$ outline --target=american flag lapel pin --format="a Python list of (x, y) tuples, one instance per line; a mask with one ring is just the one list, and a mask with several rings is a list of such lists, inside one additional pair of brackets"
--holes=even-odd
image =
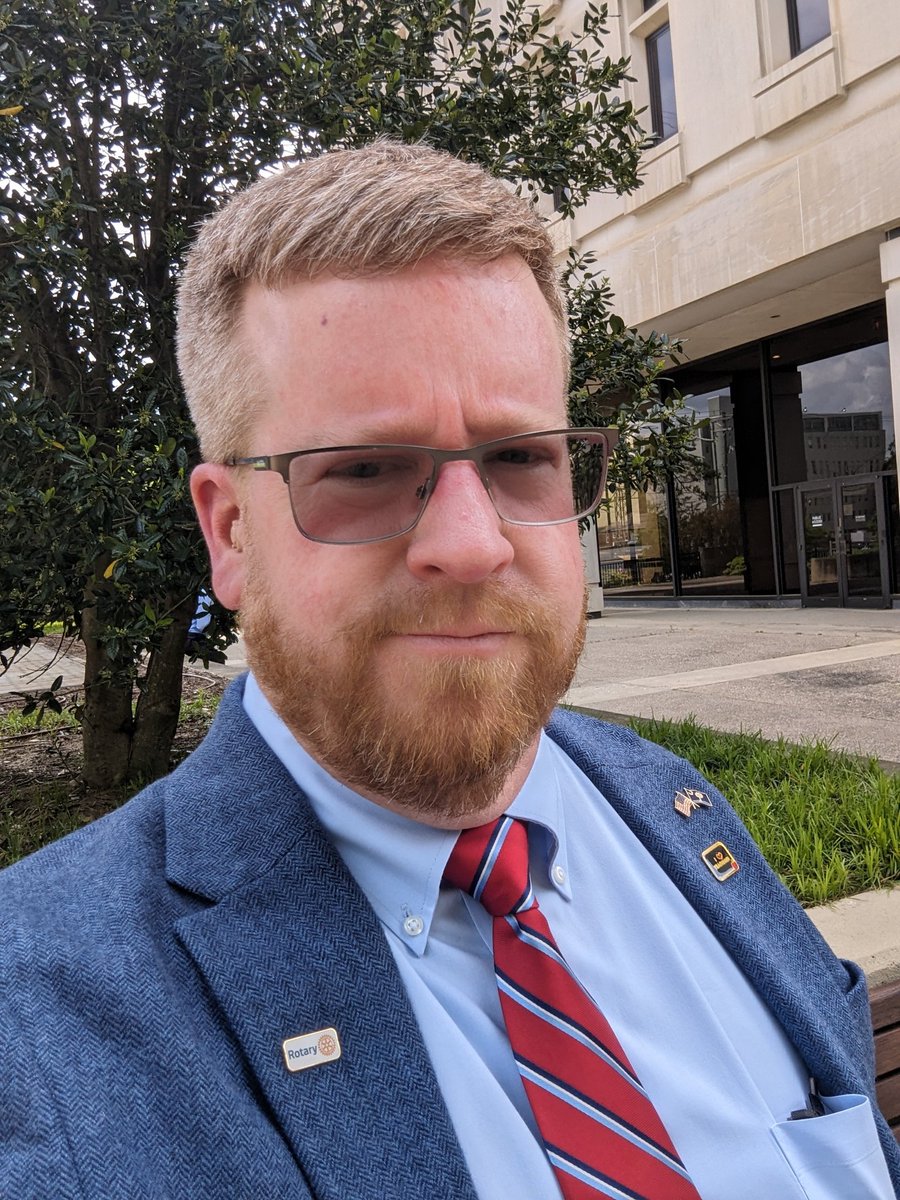
[(674, 805), (676, 811), (685, 818), (690, 818), (694, 812), (701, 808), (712, 808), (712, 802), (704, 792), (693, 788), (685, 788), (675, 792)]

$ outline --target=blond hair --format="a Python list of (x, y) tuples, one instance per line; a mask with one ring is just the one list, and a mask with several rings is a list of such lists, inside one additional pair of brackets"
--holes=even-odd
[(551, 239), (535, 208), (481, 168), (423, 145), (407, 145), (381, 139), (359, 150), (330, 152), (261, 180), (235, 196), (203, 226), (189, 253), (179, 291), (177, 347), (180, 372), (205, 459), (215, 462), (243, 452), (262, 396), (253, 360), (236, 335), (244, 289), (252, 280), (272, 289), (327, 274), (348, 278), (401, 271), (432, 255), (479, 265), (515, 253), (525, 260), (542, 291), (565, 344), (568, 323)]

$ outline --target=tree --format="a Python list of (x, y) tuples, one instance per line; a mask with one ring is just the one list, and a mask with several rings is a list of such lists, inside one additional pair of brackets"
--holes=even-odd
[(616, 425), (620, 434), (619, 448), (609, 468), (608, 493), (620, 488), (645, 491), (664, 488), (669, 477), (695, 478), (699, 464), (696, 451), (697, 418), (684, 404), (680, 393), (668, 386), (664, 371), (679, 358), (681, 344), (663, 333), (651, 332), (643, 337), (612, 310), (613, 294), (608, 281), (595, 272), (593, 256), (571, 251), (562, 274), (568, 295), (572, 369), (569, 390), (569, 411), (575, 425)]
[[(429, 142), (475, 160), (535, 193), (557, 194), (562, 212), (570, 212), (596, 190), (636, 187), (642, 134), (634, 111), (619, 95), (628, 65), (603, 54), (606, 9), (587, 6), (580, 31), (563, 39), (521, 0), (508, 0), (491, 13), (454, 0), (315, 0), (307, 5), (270, 0), (47, 0), (40, 6), (15, 0), (0, 3), (0, 287), (5, 317), (0, 333), (0, 651), (17, 651), (56, 619), (84, 643), (86, 664), (82, 715), (85, 781), (97, 787), (165, 772), (178, 715), (185, 634), (207, 568), (186, 482), (197, 453), (173, 358), (174, 289), (182, 254), (194, 228), (230, 192), (286, 158), (304, 158), (331, 147), (360, 145), (379, 134)], [(666, 346), (615, 326), (582, 264), (574, 264), (596, 331), (607, 350), (589, 347), (589, 361), (641, 382), (620, 420), (658, 400), (657, 377)], [(230, 616), (216, 607), (208, 645), (210, 658), (219, 657), (231, 634)], [(589, 410), (592, 391), (580, 383), (579, 411)]]

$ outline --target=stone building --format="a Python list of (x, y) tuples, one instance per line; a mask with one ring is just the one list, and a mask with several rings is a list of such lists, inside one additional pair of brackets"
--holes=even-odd
[[(707, 423), (697, 439), (703, 470), (698, 479), (677, 481), (658, 495), (620, 496), (598, 525), (599, 558), (607, 597), (728, 597), (781, 602), (889, 605), (900, 596), (900, 516), (898, 512), (896, 443), (900, 390), (900, 27), (895, 0), (621, 0), (611, 7), (608, 50), (633, 59), (631, 95), (656, 141), (643, 158), (643, 186), (631, 196), (597, 195), (571, 220), (555, 219), (558, 239), (595, 252), (616, 291), (616, 309), (627, 323), (683, 337), (687, 359), (671, 379)], [(562, 27), (578, 24), (579, 0), (563, 0), (555, 15)]]

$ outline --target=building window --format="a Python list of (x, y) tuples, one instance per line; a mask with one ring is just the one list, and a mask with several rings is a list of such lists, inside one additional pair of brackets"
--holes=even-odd
[(787, 0), (787, 15), (791, 57), (795, 57), (807, 49), (830, 35), (830, 25), (828, 0)]
[(657, 140), (662, 141), (674, 135), (678, 128), (670, 31), (670, 26), (666, 23), (646, 37), (646, 51), (650, 97), (651, 130)]

